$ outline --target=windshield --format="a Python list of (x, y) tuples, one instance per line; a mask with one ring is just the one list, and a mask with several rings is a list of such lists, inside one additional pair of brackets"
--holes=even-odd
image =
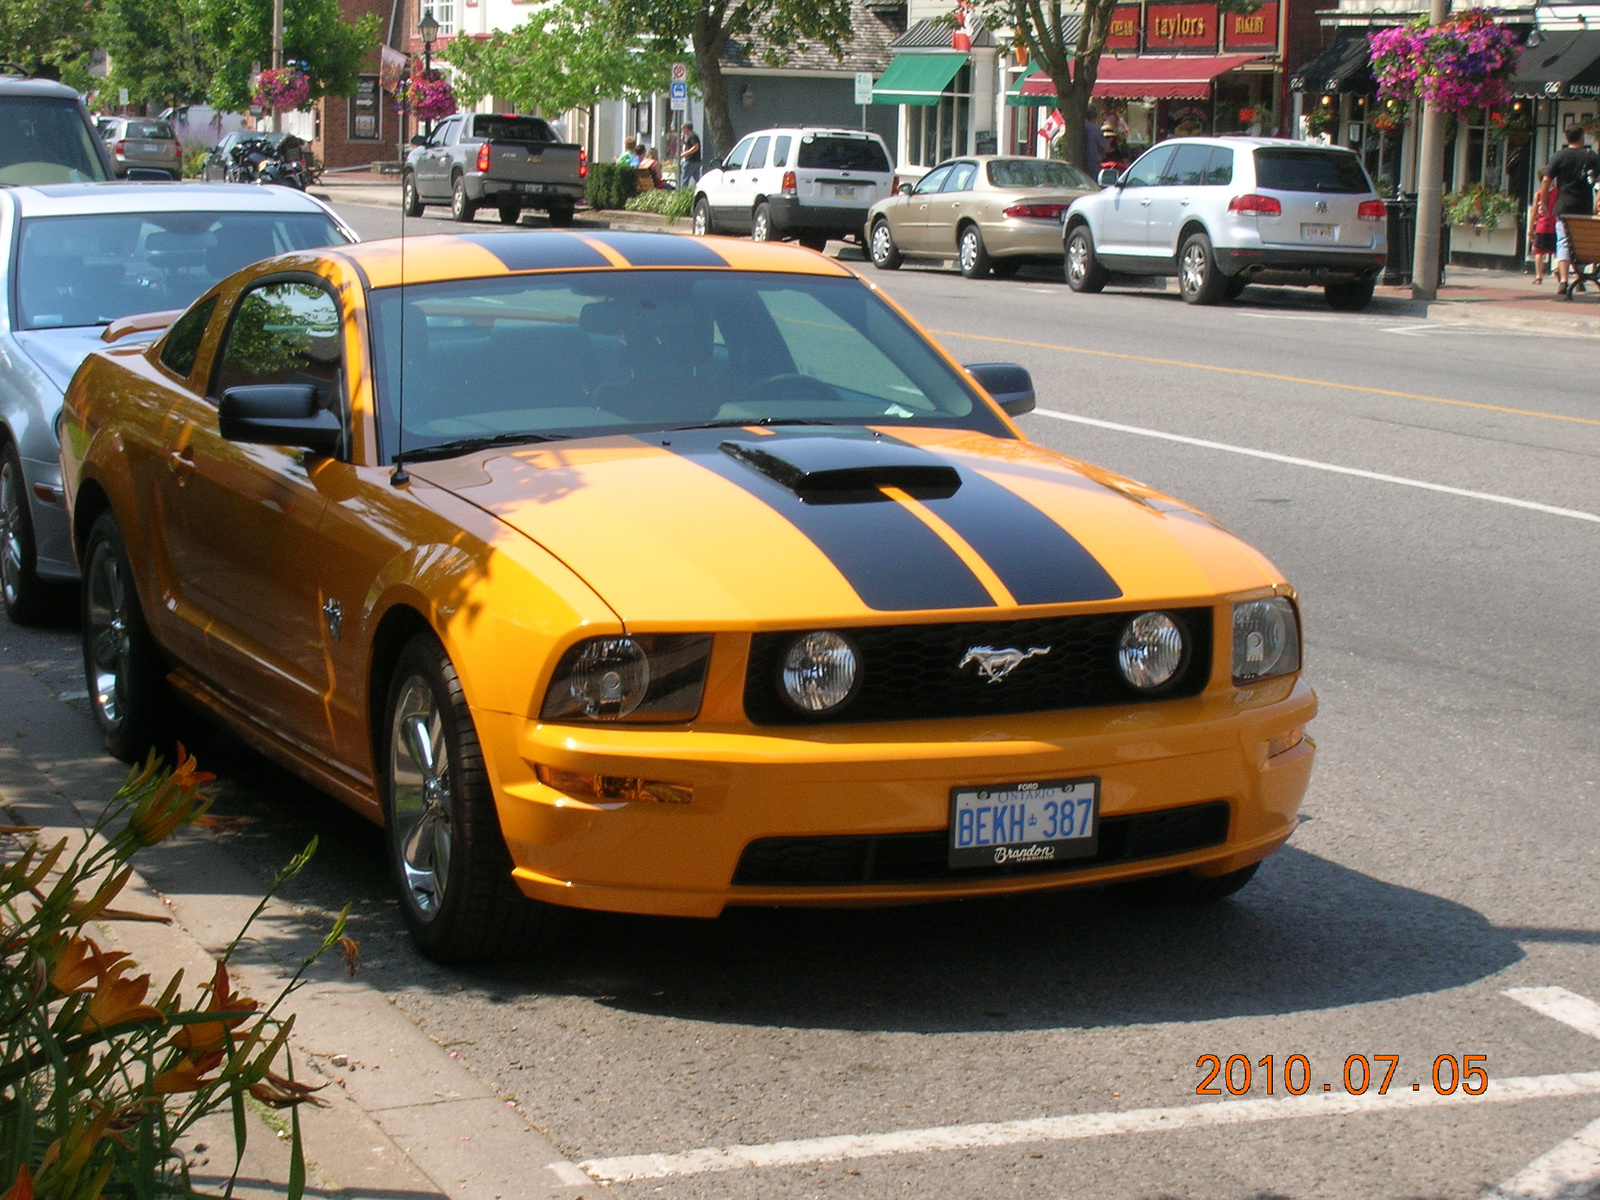
[(987, 166), (989, 181), (995, 187), (1015, 188), (1052, 187), (1095, 190), (1097, 185), (1076, 167), (1064, 162), (1033, 159), (992, 160)]
[(166, 213), (32, 218), (22, 221), (17, 273), (18, 327), (25, 330), (105, 324), (131, 314), (184, 308), (220, 280), (247, 265), (277, 254), (345, 243), (347, 239), (329, 217), (320, 213)]
[(801, 168), (890, 172), (892, 168), (881, 145), (872, 138), (819, 135), (806, 134), (801, 138), (797, 166)]
[(108, 177), (93, 136), (77, 105), (68, 100), (10, 96), (0, 99), (0, 185), (39, 185), (73, 182), (105, 181)]
[(1355, 154), (1350, 152), (1258, 149), (1255, 153), (1257, 186), (1266, 190), (1347, 194), (1365, 194), (1372, 190), (1361, 164)]
[(889, 307), (855, 279), (747, 272), (674, 270), (515, 276), (380, 289), (371, 294), (384, 452), (392, 457), (404, 379), (404, 448), (407, 454), (459, 440), (526, 435), (572, 437), (712, 424), (805, 423), (954, 426), (1009, 437), (1004, 425), (950, 366)]

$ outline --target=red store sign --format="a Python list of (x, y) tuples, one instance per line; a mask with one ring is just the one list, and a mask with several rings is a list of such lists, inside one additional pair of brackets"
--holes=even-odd
[(1231, 12), (1222, 14), (1225, 47), (1229, 50), (1258, 49), (1276, 49), (1278, 44), (1279, 3), (1275, 2), (1264, 3), (1254, 13), (1246, 14)]
[(1169, 49), (1201, 49), (1215, 51), (1218, 43), (1218, 8), (1214, 5), (1192, 4), (1167, 4), (1146, 6), (1145, 47), (1146, 53)]
[(1128, 50), (1137, 51), (1139, 47), (1139, 34), (1140, 8), (1136, 5), (1114, 7), (1105, 48), (1111, 50)]

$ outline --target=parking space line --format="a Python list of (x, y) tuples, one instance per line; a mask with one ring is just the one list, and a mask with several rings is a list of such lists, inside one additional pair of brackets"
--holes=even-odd
[(929, 329), (934, 336), (959, 338), (1174, 367), (1283, 382), (1454, 406), (1528, 417), (1596, 426), (1600, 426), (1600, 419), (1516, 408), (1332, 381), (1109, 351), (955, 331)]
[(1121, 1135), (1211, 1128), (1278, 1120), (1346, 1116), (1474, 1104), (1513, 1103), (1535, 1099), (1600, 1095), (1600, 1071), (1492, 1080), (1483, 1095), (1441, 1094), (1430, 1091), (1402, 1091), (1379, 1095), (1316, 1094), (1278, 1099), (1235, 1100), (1177, 1106), (909, 1130), (877, 1134), (839, 1136), (587, 1160), (577, 1164), (597, 1180), (609, 1183), (688, 1176), (742, 1169), (805, 1165), (859, 1159)]
[(1262, 459), (1275, 462), (1521, 508), (1593, 523), (1600, 523), (1600, 515), (1496, 494), (1461, 488), (1272, 452), (1052, 410), (1039, 408), (1033, 412), (1043, 417)]
[(1506, 989), (1502, 994), (1541, 1014), (1567, 1025), (1594, 1038), (1600, 1039), (1600, 1004), (1557, 985), (1553, 987)]
[(1566, 1141), (1530, 1164), (1515, 1176), (1486, 1194), (1484, 1200), (1574, 1200), (1595, 1195), (1600, 1188), (1600, 1120), (1597, 1120)]

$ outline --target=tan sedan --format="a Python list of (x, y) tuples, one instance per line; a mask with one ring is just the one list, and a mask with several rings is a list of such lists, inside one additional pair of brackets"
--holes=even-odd
[(1076, 199), (1101, 190), (1082, 170), (1064, 162), (1023, 157), (978, 155), (959, 158), (934, 167), (915, 184), (877, 203), (869, 211), (864, 233), (869, 254), (877, 269), (895, 270), (906, 257), (955, 258), (964, 277), (1010, 276), (1026, 261), (1062, 259), (1061, 216)]

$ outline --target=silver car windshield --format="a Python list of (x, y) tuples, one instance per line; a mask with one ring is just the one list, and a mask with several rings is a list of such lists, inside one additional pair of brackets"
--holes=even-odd
[(252, 263), (277, 254), (344, 243), (348, 240), (330, 218), (320, 213), (256, 213), (172, 212), (29, 218), (22, 222), (17, 266), (18, 327), (25, 330), (105, 324), (130, 314), (185, 308), (221, 279)]
[(856, 279), (754, 272), (675, 270), (521, 275), (377, 289), (372, 294), (382, 446), (393, 456), (403, 394), (405, 453), (476, 439), (568, 437), (723, 424), (936, 425), (1012, 436), (976, 393), (900, 316)]

